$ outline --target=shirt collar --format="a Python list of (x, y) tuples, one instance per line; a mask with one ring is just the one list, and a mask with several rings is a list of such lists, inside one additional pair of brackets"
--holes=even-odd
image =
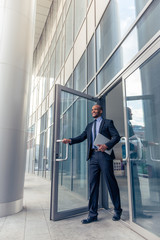
[(101, 115), (99, 118), (98, 116), (97, 120), (96, 118), (97, 122), (100, 122), (102, 119)]

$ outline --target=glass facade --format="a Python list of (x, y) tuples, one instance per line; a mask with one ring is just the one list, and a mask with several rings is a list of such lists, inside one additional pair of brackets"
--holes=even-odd
[[(101, 12), (101, 16), (97, 17), (100, 13), (97, 9), (95, 0), (65, 0), (58, 4), (52, 3), (45, 27), (38, 44), (34, 51), (33, 64), (33, 74), (31, 84), (30, 113), (28, 131), (33, 131), (35, 134), (29, 134), (27, 149), (27, 172), (34, 172), (38, 175), (50, 179), (53, 143), (54, 105), (54, 98), (55, 84), (60, 84), (87, 94), (98, 97), (113, 83), (119, 78), (123, 77), (123, 73), (133, 64), (135, 60), (142, 52), (146, 50), (159, 33), (160, 27), (160, 22), (158, 21), (160, 14), (160, 0), (149, 1), (145, 0), (139, 1), (129, 0), (131, 1), (111, 0)], [(146, 220), (142, 223), (139, 217), (138, 201), (141, 201), (145, 214), (150, 214), (152, 207), (158, 209), (159, 194), (158, 185), (159, 178), (158, 169), (159, 150), (158, 145), (149, 145), (148, 142), (158, 143), (158, 121), (159, 117), (158, 108), (158, 69), (157, 65), (159, 57), (158, 51), (152, 58), (133, 73), (126, 80), (127, 107), (133, 108), (133, 115), (132, 123), (135, 131), (140, 139), (144, 141), (147, 146), (142, 146), (143, 161), (131, 160), (130, 171), (133, 194), (133, 222), (153, 233), (159, 235), (158, 229), (154, 228), (151, 229)], [(82, 198), (86, 199), (86, 190), (87, 186), (82, 180), (86, 179), (86, 166), (81, 163), (81, 158), (84, 158), (85, 148), (83, 145), (79, 146), (74, 146), (71, 153), (72, 159), (62, 165), (59, 173), (60, 181), (63, 186), (73, 190), (78, 194), (82, 194)], [(74, 118), (80, 120), (84, 123), (76, 129), (72, 129), (72, 134), (76, 135), (82, 130), (86, 122), (81, 117), (89, 105), (81, 101), (77, 101), (72, 110), (65, 111), (69, 106), (70, 100), (66, 94), (63, 103), (61, 103), (61, 126), (63, 130), (61, 137), (70, 135), (67, 128), (65, 129), (64, 125), (65, 121), (69, 124), (74, 112)], [(94, 23), (94, 27), (92, 33), (87, 24), (89, 16)], [(135, 124), (139, 115), (138, 110), (141, 115), (141, 125)], [(154, 194), (156, 196), (156, 200), (151, 199)], [(136, 94), (129, 91), (136, 89)], [(156, 220), (156, 214), (152, 219)], [(81, 188), (76, 186), (82, 186), (84, 193)], [(80, 110), (82, 115), (78, 115)], [(77, 164), (74, 159), (78, 159)], [(75, 177), (78, 181), (73, 181)], [(137, 110), (133, 107), (137, 106)]]
[[(160, 8), (160, 2), (158, 1), (154, 1), (151, 5), (146, 11), (146, 12), (141, 18), (127, 37), (122, 43), (119, 47), (111, 56), (107, 61), (97, 77), (97, 93), (99, 93), (116, 75), (122, 69), (129, 64), (129, 63), (134, 57), (145, 45), (159, 30), (160, 29), (160, 25), (156, 20), (159, 14)], [(153, 26), (150, 31), (147, 30), (148, 26), (150, 29), (150, 26)]]
[(125, 34), (135, 20), (139, 13), (143, 8), (145, 5), (147, 1), (141, 1), (141, 4), (138, 4), (137, 1), (131, 0), (130, 1), (126, 0), (122, 0), (116, 1), (118, 0), (114, 0), (110, 2), (110, 3), (104, 14), (104, 15), (97, 29), (96, 33), (97, 47), (96, 45), (97, 55), (97, 68), (98, 70), (111, 53), (116, 46), (123, 38)]

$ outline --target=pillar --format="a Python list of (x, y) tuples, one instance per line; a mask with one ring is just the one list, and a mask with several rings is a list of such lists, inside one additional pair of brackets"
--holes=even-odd
[(23, 199), (24, 177), (25, 169), (26, 147), (27, 112), (28, 110), (28, 89), (31, 76), (32, 59), (33, 53), (34, 34), (36, 9), (36, 0), (0, 0), (0, 217), (2, 217), (19, 212), (23, 207)]

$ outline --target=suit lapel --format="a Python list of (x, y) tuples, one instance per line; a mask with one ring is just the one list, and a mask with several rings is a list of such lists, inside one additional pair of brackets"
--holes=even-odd
[(103, 127), (105, 122), (105, 119), (102, 119), (99, 130), (99, 133), (101, 133)]
[(93, 122), (90, 123), (89, 132), (89, 138), (92, 143), (92, 126)]

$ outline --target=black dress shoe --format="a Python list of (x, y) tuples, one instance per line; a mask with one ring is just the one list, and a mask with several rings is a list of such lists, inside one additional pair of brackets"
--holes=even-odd
[(112, 218), (113, 221), (119, 221), (121, 218), (121, 214), (123, 213), (115, 213)]
[(97, 217), (97, 216), (93, 217), (88, 217), (87, 219), (83, 219), (81, 222), (83, 223), (81, 224), (87, 224), (98, 220)]

